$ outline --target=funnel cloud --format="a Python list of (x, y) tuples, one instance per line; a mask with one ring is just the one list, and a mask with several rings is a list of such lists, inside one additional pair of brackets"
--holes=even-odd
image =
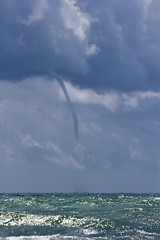
[(74, 135), (77, 140), (78, 140), (79, 135), (78, 122), (77, 114), (76, 113), (73, 105), (68, 93), (64, 83), (62, 79), (63, 78), (58, 77), (60, 78), (57, 78), (57, 82), (58, 82), (64, 94), (66, 99), (72, 115), (74, 128)]

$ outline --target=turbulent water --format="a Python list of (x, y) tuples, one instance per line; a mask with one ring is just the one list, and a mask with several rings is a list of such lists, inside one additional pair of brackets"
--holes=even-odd
[(81, 194), (73, 193), (71, 194), (0, 194), (0, 239), (6, 239), (10, 240), (35, 239), (45, 240), (54, 239), (160, 239), (160, 194)]

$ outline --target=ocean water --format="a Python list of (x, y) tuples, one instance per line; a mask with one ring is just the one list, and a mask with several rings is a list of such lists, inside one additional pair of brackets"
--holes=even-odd
[(31, 239), (41, 240), (58, 239), (160, 239), (160, 194), (80, 194), (76, 193), (66, 194), (31, 194), (0, 194), (0, 239), (14, 240)]

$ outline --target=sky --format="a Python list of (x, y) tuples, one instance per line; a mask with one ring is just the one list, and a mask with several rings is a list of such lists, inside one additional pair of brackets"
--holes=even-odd
[(135, 192), (139, 193), (148, 192), (160, 192), (160, 51), (160, 0), (136, 0), (132, 1), (124, 0), (33, 0), (0, 0), (0, 7), (0, 192)]

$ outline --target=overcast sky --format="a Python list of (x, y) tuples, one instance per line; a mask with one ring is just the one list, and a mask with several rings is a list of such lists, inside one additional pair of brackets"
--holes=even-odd
[[(75, 191), (92, 192), (160, 192), (160, 52), (160, 0), (115, 0), (26, 0), (0, 0), (0, 7), (0, 192), (71, 192)], [(59, 81), (64, 83), (73, 106), (67, 100)], [(75, 128), (74, 123), (75, 118), (78, 118), (79, 134), (78, 140), (74, 135)]]

